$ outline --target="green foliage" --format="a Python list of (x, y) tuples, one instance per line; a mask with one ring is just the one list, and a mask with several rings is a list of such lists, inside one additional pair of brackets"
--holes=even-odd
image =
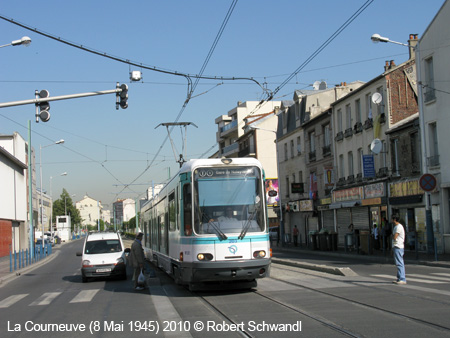
[(56, 223), (56, 216), (62, 216), (66, 215), (70, 215), (71, 219), (72, 231), (73, 231), (75, 226), (81, 224), (81, 219), (80, 215), (79, 210), (77, 210), (69, 193), (64, 189), (63, 189), (62, 193), (59, 199), (53, 202), (53, 222)]

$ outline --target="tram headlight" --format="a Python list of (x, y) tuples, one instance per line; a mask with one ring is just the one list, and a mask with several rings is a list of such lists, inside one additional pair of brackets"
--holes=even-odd
[(257, 250), (259, 251), (255, 251), (253, 254), (253, 257), (256, 258), (262, 258), (266, 257), (266, 252), (263, 250)]
[(200, 253), (197, 255), (197, 259), (200, 261), (211, 261), (213, 259), (213, 255), (208, 253)]

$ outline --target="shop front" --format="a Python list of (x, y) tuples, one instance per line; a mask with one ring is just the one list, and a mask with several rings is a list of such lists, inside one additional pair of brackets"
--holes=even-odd
[(400, 223), (404, 226), (406, 235), (405, 244), (405, 250), (410, 250), (427, 251), (427, 245), (426, 213), (425, 198), (425, 192), (420, 188), (419, 179), (413, 179), (411, 180), (391, 183), (389, 186), (389, 202), (391, 210), (391, 215), (398, 215), (400, 218)]

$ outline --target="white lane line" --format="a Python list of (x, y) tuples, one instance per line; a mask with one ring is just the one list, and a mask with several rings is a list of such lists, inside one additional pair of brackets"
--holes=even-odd
[(75, 303), (86, 302), (90, 302), (99, 290), (100, 289), (94, 289), (92, 290), (84, 290), (79, 292), (69, 303)]
[(30, 306), (36, 306), (47, 305), (51, 303), (54, 299), (62, 293), (63, 292), (47, 292), (49, 293), (45, 293), (40, 297), (29, 305)]
[(6, 308), (19, 301), (28, 295), (29, 294), (17, 294), (19, 295), (14, 295), (9, 297), (5, 299), (0, 302), (0, 308)]

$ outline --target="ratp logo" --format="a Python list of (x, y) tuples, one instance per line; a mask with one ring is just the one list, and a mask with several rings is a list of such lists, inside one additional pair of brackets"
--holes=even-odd
[(236, 253), (238, 249), (236, 245), (233, 245), (229, 247), (228, 248), (231, 254), (235, 254)]

